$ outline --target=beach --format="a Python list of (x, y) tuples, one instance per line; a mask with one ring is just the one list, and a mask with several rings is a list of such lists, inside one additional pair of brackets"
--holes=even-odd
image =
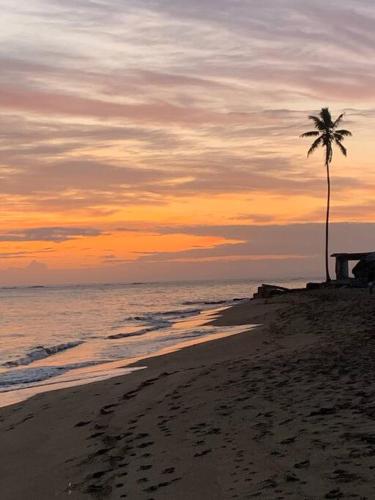
[(0, 409), (0, 487), (2, 500), (49, 499), (191, 499), (374, 498), (375, 438), (374, 363), (375, 299), (364, 290), (339, 289), (298, 292), (273, 298), (242, 302), (227, 309), (214, 321), (217, 326), (250, 325), (244, 333), (192, 346), (173, 353), (148, 359), (146, 368), (130, 374), (80, 386), (39, 394), (24, 402)]

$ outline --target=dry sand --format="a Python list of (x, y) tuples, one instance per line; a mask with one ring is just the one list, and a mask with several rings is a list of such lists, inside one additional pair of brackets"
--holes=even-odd
[(248, 324), (259, 323), (263, 325), (249, 332), (185, 349), (169, 355), (148, 360), (147, 370), (97, 383), (38, 395), (28, 401), (0, 410), (0, 500), (103, 499), (140, 499), (207, 500), (260, 498), (264, 499), (375, 498), (375, 298), (360, 290), (306, 292), (241, 304), (226, 311), (217, 322), (221, 324)]

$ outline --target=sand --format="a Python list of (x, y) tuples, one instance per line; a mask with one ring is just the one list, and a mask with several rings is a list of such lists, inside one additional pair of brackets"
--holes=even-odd
[(259, 498), (264, 499), (375, 498), (375, 298), (360, 290), (306, 292), (240, 304), (224, 312), (217, 322), (221, 324), (261, 324), (255, 330), (147, 360), (148, 368), (129, 375), (87, 385), (38, 395), (28, 401), (0, 410), (0, 500), (100, 499), (236, 499)]

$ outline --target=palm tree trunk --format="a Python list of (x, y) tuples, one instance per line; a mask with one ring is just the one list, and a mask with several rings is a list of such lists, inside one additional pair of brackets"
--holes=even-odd
[(325, 239), (325, 258), (326, 280), (327, 283), (331, 281), (329, 270), (329, 227), (330, 205), (330, 200), (331, 190), (330, 179), (329, 162), (328, 158), (326, 162), (327, 178), (327, 201), (326, 216)]

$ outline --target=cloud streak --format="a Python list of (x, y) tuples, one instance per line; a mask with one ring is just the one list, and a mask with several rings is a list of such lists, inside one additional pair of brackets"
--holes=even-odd
[[(92, 228), (57, 227), (36, 227), (38, 228), (20, 229), (0, 233), (0, 242), (24, 242), (41, 241), (62, 242), (79, 238), (88, 237), (94, 237), (103, 234), (100, 230)], [(25, 253), (23, 252), (17, 252), (18, 255)]]

